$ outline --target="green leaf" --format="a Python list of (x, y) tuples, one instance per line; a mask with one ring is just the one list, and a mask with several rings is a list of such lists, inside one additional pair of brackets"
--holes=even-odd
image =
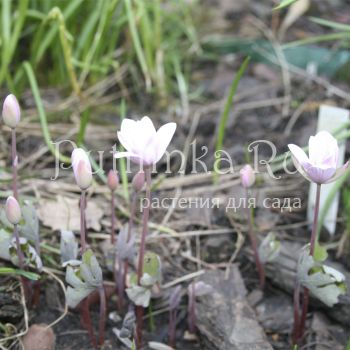
[(140, 285), (137, 284), (137, 278), (136, 274), (132, 274), (130, 279), (131, 287), (126, 289), (126, 292), (130, 300), (132, 300), (134, 304), (139, 306), (148, 307), (150, 302), (151, 296), (151, 289), (156, 283), (160, 281), (161, 277), (161, 263), (160, 259), (158, 255), (152, 252), (147, 252), (144, 257), (143, 275), (140, 280)]
[[(40, 257), (37, 253), (34, 247), (32, 247), (27, 239), (28, 238), (20, 237), (20, 248), (23, 253), (24, 257), (24, 265), (27, 266), (31, 266), (38, 270), (40, 272), (42, 271), (43, 265)], [(9, 248), (10, 258), (13, 264), (17, 266), (18, 266), (19, 262), (18, 263), (17, 247), (16, 240), (13, 238), (11, 241)]]
[(258, 250), (259, 256), (260, 261), (264, 264), (268, 262), (272, 262), (273, 261), (279, 256), (281, 248), (281, 242), (276, 239), (276, 235), (272, 232), (270, 232), (263, 240), (260, 245)]
[(0, 229), (0, 258), (5, 260), (10, 261), (11, 259), (10, 252), (9, 254), (9, 249), (11, 242), (12, 237), (11, 236), (8, 232), (3, 229)]
[(27, 278), (28, 279), (33, 280), (35, 281), (40, 279), (40, 275), (39, 275), (35, 273), (18, 269), (10, 268), (6, 267), (2, 267), (1, 269), (0, 267), (0, 275), (20, 275)]
[(40, 242), (39, 231), (39, 221), (36, 212), (35, 208), (31, 202), (25, 202), (21, 209), (23, 218), (24, 220), (24, 224), (19, 226), (19, 230), (21, 235), (30, 240), (36, 243)]
[(274, 10), (281, 9), (289, 6), (298, 0), (282, 0), (280, 4), (274, 8)]
[(74, 308), (84, 299), (95, 290), (103, 286), (103, 276), (102, 271), (99, 265), (97, 260), (92, 251), (89, 249), (83, 254), (82, 261), (79, 267), (74, 268), (68, 265), (66, 272), (66, 281), (69, 285), (67, 289), (66, 296), (67, 303), (70, 307)]
[(322, 262), (326, 260), (328, 256), (327, 248), (323, 246), (319, 245), (320, 244), (316, 241), (314, 250), (314, 254), (313, 256), (316, 261)]
[(78, 253), (78, 243), (73, 232), (71, 231), (61, 230), (60, 253), (61, 251), (61, 262), (62, 264), (69, 261), (77, 259)]
[(298, 264), (297, 277), (300, 284), (309, 289), (311, 294), (328, 306), (331, 307), (338, 302), (338, 297), (346, 293), (345, 277), (343, 274), (331, 267), (324, 265), (317, 261), (315, 261), (311, 255), (310, 256), (308, 247), (305, 247), (300, 255)]

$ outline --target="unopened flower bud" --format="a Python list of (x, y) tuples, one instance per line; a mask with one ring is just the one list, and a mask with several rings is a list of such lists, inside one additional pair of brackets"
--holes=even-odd
[(72, 165), (75, 178), (76, 182), (81, 189), (81, 190), (85, 190), (91, 185), (92, 181), (92, 171), (90, 162), (88, 156), (84, 150), (80, 148), (76, 148), (72, 153)]
[(78, 185), (82, 190), (86, 190), (91, 184), (92, 182), (92, 175), (91, 170), (83, 160), (80, 160), (77, 166), (76, 177), (76, 181)]
[(255, 182), (255, 176), (253, 168), (249, 165), (245, 165), (240, 171), (240, 173), (241, 183), (244, 188), (248, 188), (252, 186)]
[(9, 94), (6, 98), (3, 104), (2, 116), (3, 116), (4, 123), (9, 127), (13, 129), (17, 126), (20, 120), (20, 109), (19, 104), (16, 98), (13, 94)]
[(16, 225), (20, 222), (21, 218), (21, 210), (18, 202), (13, 196), (9, 196), (7, 199), (5, 207), (5, 210), (6, 216), (8, 220), (11, 224)]
[(140, 192), (142, 189), (145, 183), (145, 175), (144, 171), (140, 170), (134, 177), (132, 181), (132, 185), (135, 192)]
[(109, 188), (111, 191), (115, 191), (119, 184), (119, 177), (117, 172), (111, 169), (108, 174), (107, 179), (107, 184)]

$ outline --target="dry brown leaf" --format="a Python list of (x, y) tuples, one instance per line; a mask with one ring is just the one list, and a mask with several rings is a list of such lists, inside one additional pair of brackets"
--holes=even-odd
[[(55, 230), (62, 230), (60, 229), (78, 231), (80, 228), (80, 217), (79, 200), (61, 196), (57, 196), (57, 201), (47, 200), (42, 200), (38, 209), (38, 215), (43, 224)], [(98, 231), (101, 229), (100, 221), (103, 216), (103, 210), (92, 201), (87, 200), (86, 217), (86, 224), (88, 228)]]

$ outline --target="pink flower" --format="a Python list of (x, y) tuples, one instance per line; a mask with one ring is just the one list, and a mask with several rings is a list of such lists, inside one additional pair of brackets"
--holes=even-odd
[(114, 171), (111, 169), (108, 174), (107, 179), (107, 184), (109, 188), (111, 191), (115, 191), (118, 186), (119, 182), (118, 172)]
[(19, 104), (15, 96), (11, 94), (4, 99), (2, 114), (4, 122), (6, 125), (13, 129), (16, 128), (16, 127), (20, 120), (20, 109)]
[(81, 189), (81, 190), (85, 190), (91, 185), (92, 181), (92, 171), (90, 161), (88, 156), (86, 152), (81, 148), (77, 148), (73, 150), (71, 158), (73, 170), (76, 182)]
[(10, 196), (7, 199), (5, 207), (5, 210), (6, 216), (8, 220), (11, 224), (16, 225), (20, 222), (21, 218), (21, 210), (18, 202), (14, 197)]
[(240, 171), (240, 173), (241, 183), (244, 188), (248, 188), (252, 186), (255, 182), (255, 174), (253, 168), (249, 165), (245, 165)]
[(309, 158), (301, 148), (293, 144), (288, 145), (290, 151), (291, 151), (294, 164), (297, 170), (308, 180), (317, 184), (326, 184), (334, 181), (343, 175), (349, 164), (349, 162), (337, 169), (337, 166), (339, 150), (337, 140), (329, 133), (325, 131), (321, 131), (314, 136), (311, 136), (309, 140)]
[(148, 117), (143, 117), (140, 121), (136, 121), (129, 119), (124, 119), (121, 125), (121, 129), (118, 133), (118, 138), (120, 142), (126, 150), (126, 152), (119, 152), (115, 154), (115, 158), (129, 157), (133, 162), (147, 166), (157, 163), (161, 158), (165, 152), (176, 130), (176, 123), (168, 123), (156, 130), (150, 118)]

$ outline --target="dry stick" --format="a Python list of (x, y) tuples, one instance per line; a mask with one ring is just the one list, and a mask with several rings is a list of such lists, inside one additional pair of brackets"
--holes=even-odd
[[(261, 289), (264, 289), (265, 281), (265, 271), (264, 267), (260, 261), (258, 250), (257, 243), (252, 223), (251, 213), (250, 209), (248, 205), (245, 205), (246, 212), (248, 225), (248, 232), (251, 244), (253, 250), (256, 267), (258, 271), (259, 275), (259, 280)], [(249, 197), (248, 189), (246, 189), (246, 203)]]
[[(148, 229), (148, 224), (150, 211), (151, 183), (151, 169), (148, 165), (144, 170), (146, 178), (146, 205), (143, 210), (143, 226), (141, 240), (140, 250), (139, 255), (137, 275), (137, 284), (140, 285), (141, 280), (143, 273), (146, 238)], [(142, 340), (143, 316), (144, 312), (144, 308), (141, 306), (136, 306), (136, 337), (137, 349), (141, 348)]]
[(16, 138), (16, 131), (14, 127), (12, 130), (12, 146), (11, 150), (12, 156), (12, 161), (13, 181), (13, 196), (14, 196), (17, 201), (18, 199), (18, 195), (17, 176), (17, 171), (18, 159), (17, 155)]
[[(316, 198), (314, 213), (314, 217), (311, 237), (310, 244), (310, 254), (313, 258), (314, 254), (315, 247), (317, 236), (317, 224), (319, 212), (320, 201), (321, 185), (317, 183)], [(304, 288), (303, 293), (303, 303), (302, 312), (300, 320), (299, 332), (298, 336), (299, 340), (303, 337), (305, 326), (308, 308), (309, 298), (309, 290), (306, 288)]]

